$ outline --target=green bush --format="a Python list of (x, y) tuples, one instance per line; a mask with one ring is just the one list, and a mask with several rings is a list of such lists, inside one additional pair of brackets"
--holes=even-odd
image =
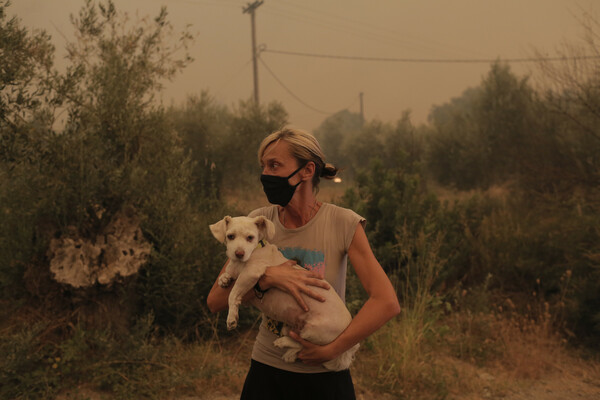
[[(581, 197), (574, 197), (566, 203), (557, 204), (553, 198), (535, 200), (514, 188), (501, 194), (477, 193), (463, 200), (441, 203), (420, 184), (421, 177), (383, 168), (381, 161), (374, 161), (369, 170), (361, 172), (357, 177), (356, 188), (348, 190), (343, 199), (344, 205), (355, 210), (367, 219), (367, 234), (376, 257), (390, 276), (403, 281), (410, 278), (407, 274), (409, 266), (426, 256), (422, 247), (408, 252), (405, 241), (423, 235), (441, 238), (437, 252), (445, 265), (436, 272), (430, 287), (436, 291), (441, 290), (451, 302), (455, 292), (466, 290), (475, 294), (482, 289), (486, 296), (479, 296), (480, 304), (472, 304), (474, 311), (489, 311), (496, 299), (493, 293), (529, 299), (531, 295), (540, 302), (548, 301), (552, 305), (557, 327), (574, 333), (583, 339), (598, 332), (598, 259), (598, 215), (594, 206)], [(355, 286), (350, 275), (350, 304), (363, 295)], [(410, 301), (405, 291), (399, 294), (403, 301)]]
[[(211, 351), (200, 346), (190, 349), (175, 338), (170, 336), (159, 339), (156, 335), (152, 315), (137, 319), (125, 335), (116, 335), (108, 329), (92, 329), (78, 325), (72, 325), (58, 337), (54, 331), (56, 327), (53, 323), (43, 323), (15, 329), (0, 337), (0, 346), (3, 356), (0, 362), (0, 397), (10, 399), (24, 399), (55, 398), (59, 393), (76, 392), (83, 387), (99, 393), (109, 393), (112, 398), (121, 399), (142, 398), (155, 399), (162, 398), (164, 393), (194, 391), (197, 380), (206, 374), (211, 374), (218, 366), (202, 363), (202, 353)], [(188, 363), (195, 366), (190, 370)]]
[(370, 169), (361, 171), (356, 178), (356, 188), (349, 189), (345, 194), (342, 200), (344, 206), (351, 208), (367, 219), (367, 234), (376, 256), (379, 261), (388, 273), (396, 271), (407, 262), (406, 255), (402, 255), (398, 243), (401, 234), (415, 235), (422, 231), (428, 234), (439, 232), (440, 227), (436, 223), (435, 217), (442, 210), (442, 206), (434, 196), (425, 192), (419, 175), (406, 173), (395, 169), (385, 169), (380, 160), (376, 159), (372, 161)]

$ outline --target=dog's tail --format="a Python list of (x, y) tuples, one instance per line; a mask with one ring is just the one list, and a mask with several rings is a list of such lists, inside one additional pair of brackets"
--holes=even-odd
[(324, 367), (332, 371), (339, 371), (344, 370), (349, 368), (351, 364), (354, 359), (355, 354), (360, 346), (361, 345), (357, 344), (342, 354), (338, 357), (323, 364)]

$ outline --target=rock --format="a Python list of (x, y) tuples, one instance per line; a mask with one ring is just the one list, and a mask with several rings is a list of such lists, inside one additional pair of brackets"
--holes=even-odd
[(77, 288), (83, 288), (92, 286), (96, 284), (109, 285), (122, 278), (135, 274), (145, 262), (151, 250), (151, 244), (145, 240), (140, 229), (138, 220), (134, 217), (122, 212), (115, 215), (111, 222), (92, 240), (79, 236), (75, 229), (67, 229), (68, 233), (58, 238), (52, 239), (47, 254), (50, 261), (50, 271), (57, 282), (67, 284)]

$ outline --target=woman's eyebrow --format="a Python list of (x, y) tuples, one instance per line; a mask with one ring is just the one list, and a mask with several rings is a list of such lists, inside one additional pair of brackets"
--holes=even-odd
[(279, 162), (277, 156), (269, 156), (265, 155), (264, 157), (263, 155), (262, 163), (264, 164), (268, 164), (276, 161)]

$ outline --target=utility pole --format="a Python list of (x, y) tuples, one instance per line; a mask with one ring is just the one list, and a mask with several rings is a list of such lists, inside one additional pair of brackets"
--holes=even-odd
[(258, 57), (256, 46), (255, 18), (255, 11), (259, 6), (263, 4), (263, 0), (257, 0), (252, 3), (248, 3), (246, 7), (243, 9), (243, 13), (248, 13), (251, 17), (251, 33), (252, 43), (253, 65), (254, 92), (254, 97), (255, 105), (259, 106), (258, 81), (257, 59), (257, 55)]
[(360, 114), (362, 122), (363, 124), (365, 120), (364, 118), (364, 114), (363, 97), (363, 92), (361, 92), (359, 93), (360, 109)]

